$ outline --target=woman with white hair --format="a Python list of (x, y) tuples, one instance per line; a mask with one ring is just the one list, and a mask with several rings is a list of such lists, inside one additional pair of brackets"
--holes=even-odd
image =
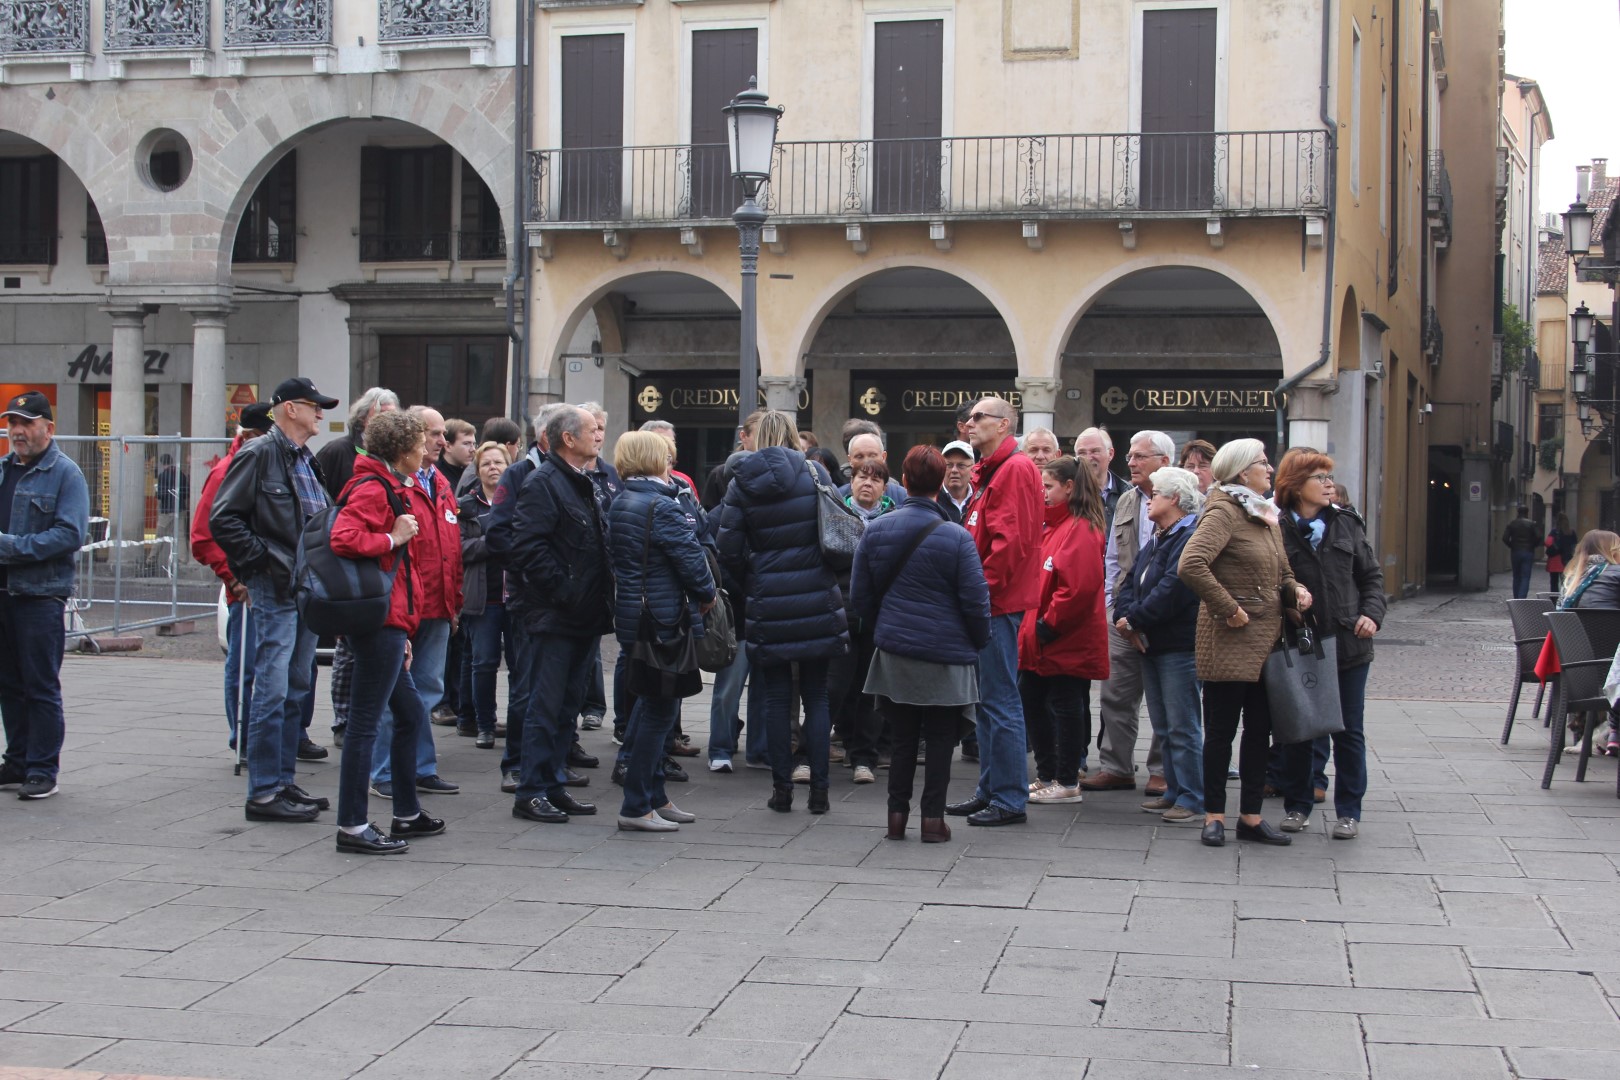
[(1115, 596), (1116, 629), (1143, 654), (1143, 686), (1153, 730), (1161, 745), (1166, 788), (1162, 796), (1141, 803), (1144, 812), (1159, 813), (1166, 822), (1185, 822), (1204, 814), (1201, 714), (1195, 665), (1198, 597), (1180, 578), (1179, 563), (1203, 502), (1198, 475), (1190, 470), (1166, 466), (1152, 473), (1147, 515), (1155, 527), (1154, 535), (1121, 581)]
[(1270, 708), (1261, 674), (1266, 659), (1280, 639), (1285, 608), (1308, 610), (1312, 597), (1296, 581), (1285, 552), (1277, 506), (1266, 496), (1273, 470), (1258, 439), (1236, 439), (1219, 448), (1210, 466), (1214, 481), (1198, 521), (1179, 561), (1180, 577), (1201, 599), (1195, 646), (1197, 675), (1203, 680), (1205, 825), (1200, 840), (1207, 846), (1225, 845), (1226, 774), (1240, 722), (1243, 730), (1239, 763), (1241, 794), (1237, 839), (1285, 846), (1292, 838), (1261, 818), (1271, 727)]

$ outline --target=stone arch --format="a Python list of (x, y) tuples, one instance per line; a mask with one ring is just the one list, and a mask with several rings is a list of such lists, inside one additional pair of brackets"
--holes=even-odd
[(1288, 358), (1299, 351), (1292, 339), (1291, 328), (1275, 301), (1252, 277), (1233, 267), (1229, 262), (1196, 254), (1178, 253), (1142, 256), (1119, 265), (1085, 285), (1053, 321), (1053, 334), (1042, 353), (1045, 363), (1044, 370), (1028, 374), (1055, 379), (1061, 369), (1062, 353), (1081, 320), (1096, 301), (1117, 283), (1141, 271), (1162, 268), (1188, 267), (1210, 271), (1226, 278), (1245, 291), (1261, 309), (1278, 340), (1287, 374)]
[(61, 164), (70, 170), (86, 190), (105, 220), (107, 211), (118, 203), (110, 182), (120, 158), (95, 127), (84, 124), (75, 113), (72, 102), (85, 89), (80, 86), (65, 86), (53, 100), (35, 94), (5, 93), (5, 118), (0, 129), (28, 140), (55, 155)]
[(696, 279), (714, 287), (733, 305), (740, 309), (740, 284), (736, 276), (723, 274), (699, 261), (687, 262), (642, 262), (614, 268), (600, 275), (574, 294), (577, 298), (568, 312), (554, 322), (544, 339), (543, 347), (530, 351), (530, 375), (536, 377), (561, 379), (563, 356), (569, 343), (585, 317), (603, 299), (630, 280), (651, 274), (676, 274)]
[[(918, 254), (903, 254), (864, 262), (830, 281), (790, 334), (788, 340), (794, 343), (791, 373), (796, 379), (804, 376), (804, 361), (825, 319), (835, 306), (868, 279), (886, 270), (914, 268), (933, 270), (953, 277), (974, 288), (995, 308), (1011, 338), (1019, 361), (1020, 375), (1033, 375), (1041, 373), (1024, 370), (1029, 353), (1022, 326), (1007, 299), (986, 277), (958, 261)], [(762, 374), (785, 374), (771, 371), (762, 364)]]
[(1353, 286), (1347, 286), (1343, 300), (1335, 349), (1338, 371), (1358, 369), (1361, 363), (1361, 322), (1359, 306)]

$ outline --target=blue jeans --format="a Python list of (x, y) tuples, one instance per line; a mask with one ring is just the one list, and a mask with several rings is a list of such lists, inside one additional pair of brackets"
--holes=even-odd
[[(235, 749), (237, 735), (236, 728), (241, 704), (251, 705), (254, 670), (251, 660), (256, 648), (256, 634), (248, 605), (237, 601), (228, 606), (226, 635), (227, 645), (224, 679), (225, 714), (228, 728), (228, 745)], [(250, 662), (244, 665), (244, 651)], [(244, 643), (243, 632), (247, 635)]]
[(1335, 770), (1334, 799), (1336, 816), (1360, 821), (1363, 800), (1368, 784), (1364, 722), (1365, 694), (1371, 663), (1339, 670), (1339, 695), (1345, 728), (1343, 732), (1315, 739), (1312, 744), (1313, 787), (1327, 789), (1327, 780), (1325, 771), (1331, 749)]
[(1202, 715), (1194, 651), (1142, 656), (1141, 669), (1150, 722), (1161, 743), (1164, 780), (1166, 784), (1164, 798), (1176, 805), (1200, 814), (1204, 812)]
[(1023, 614), (991, 615), (991, 639), (980, 652), (978, 667), (980, 699), (977, 708), (976, 728), (980, 759), (980, 777), (976, 793), (977, 797), (1010, 812), (1025, 812), (1028, 797), (1025, 724), (1017, 677), (1017, 639)]
[(575, 724), (585, 696), (589, 675), (589, 659), (598, 644), (598, 638), (544, 635), (534, 638), (536, 658), (522, 733), (520, 778), (516, 796), (519, 801), (539, 796), (550, 798), (562, 794), (566, 756), (574, 740)]
[(465, 618), (464, 629), (467, 634), (466, 652), (470, 655), (472, 668), (471, 693), (463, 703), (464, 714), (470, 711), (480, 733), (493, 733), (496, 722), (496, 682), (502, 654), (502, 637), (505, 624), (504, 604), (487, 604), (483, 613)]
[(1529, 591), (1534, 562), (1534, 551), (1512, 551), (1510, 557), (1512, 572), (1512, 581), (1513, 597), (1517, 599), (1527, 598)]
[[(709, 759), (729, 761), (737, 750), (737, 741), (741, 722), (738, 714), (744, 687), (750, 671), (746, 643), (739, 643), (737, 657), (729, 667), (715, 674), (712, 689), (709, 723), (708, 752)], [(748, 729), (750, 741), (754, 741), (755, 732), (751, 724)]]
[(56, 779), (65, 726), (60, 685), (60, 671), (64, 650), (64, 600), (57, 597), (21, 597), (7, 595), (0, 587), (0, 707), (6, 739), (5, 763), (23, 772), (27, 778), (42, 777)]
[(595, 651), (587, 662), (590, 669), (585, 698), (581, 708), (581, 713), (602, 716), (607, 716), (607, 701), (601, 653), (601, 642), (598, 638)]
[(255, 682), (247, 733), (247, 756), (250, 798), (264, 798), (295, 782), (296, 752), (303, 731), (301, 723), (305, 702), (312, 692), (310, 681), (317, 637), (303, 625), (292, 600), (278, 598), (274, 583), (268, 574), (259, 574), (245, 581), (250, 596), (257, 639), (254, 661)]
[[(793, 765), (793, 733), (790, 706), (793, 684), (793, 665), (788, 662), (758, 664), (756, 671), (762, 690), (761, 710), (764, 715), (767, 748), (774, 784), (779, 787), (791, 786)], [(811, 772), (811, 788), (825, 790), (829, 785), (829, 753), (830, 719), (827, 692), (827, 658), (799, 661), (799, 688), (804, 710), (802, 733)]]
[[(402, 629), (387, 627), (373, 634), (352, 636), (349, 640), (354, 659), (349, 719), (341, 752), (337, 825), (358, 826), (368, 822), (368, 775), (378, 734), (385, 714), (392, 718), (389, 735), (393, 754), (409, 755), (417, 740), (418, 730), (429, 725), (428, 715), (410, 672), (404, 669), (405, 633)], [(393, 815), (397, 820), (415, 817), (419, 808), (414, 784), (397, 784), (392, 792)]]
[(680, 712), (682, 698), (638, 696), (626, 728), (626, 740), (622, 757), (625, 763), (624, 792), (620, 813), (624, 817), (642, 817), (654, 809), (668, 805), (662, 764), (666, 746)]
[(538, 661), (537, 639), (523, 630), (518, 620), (508, 613), (506, 617), (505, 637), (506, 659), (508, 670), (508, 700), (505, 744), (500, 765), (502, 777), (521, 769), (524, 723), (529, 709), (530, 691)]
[[(412, 638), (413, 659), (410, 673), (425, 712), (430, 713), (443, 699), (445, 664), (448, 647), (450, 626), (449, 619), (423, 620)], [(390, 706), (382, 716), (373, 753), (372, 780), (377, 783), (391, 783), (391, 756), (394, 717)], [(431, 723), (423, 722), (416, 733), (415, 773), (411, 781), (437, 774), (437, 763)]]

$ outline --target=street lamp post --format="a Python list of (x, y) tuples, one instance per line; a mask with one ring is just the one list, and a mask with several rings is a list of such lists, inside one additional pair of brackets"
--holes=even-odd
[(741, 258), (741, 296), (739, 361), (739, 428), (756, 406), (758, 398), (757, 365), (757, 269), (762, 227), (769, 216), (755, 201), (761, 187), (769, 181), (778, 123), (784, 108), (768, 105), (768, 96), (757, 89), (757, 80), (750, 76), (749, 87), (737, 95), (723, 111), (728, 115), (731, 174), (743, 187), (744, 201), (732, 217), (738, 229)]

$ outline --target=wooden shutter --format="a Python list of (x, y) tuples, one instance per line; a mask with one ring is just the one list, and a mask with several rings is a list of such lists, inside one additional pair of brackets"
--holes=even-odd
[(383, 147), (363, 146), (361, 151), (360, 214), (360, 261), (375, 261), (383, 256), (382, 237), (386, 230), (386, 193), (387, 151)]
[(940, 164), (942, 124), (943, 20), (915, 20), (876, 23), (874, 30), (874, 99), (871, 192), (874, 213), (919, 213), (939, 210), (942, 205)]
[(741, 186), (730, 176), (728, 117), (721, 111), (758, 73), (758, 31), (754, 27), (692, 32), (691, 90), (690, 217), (728, 217), (742, 202)]

